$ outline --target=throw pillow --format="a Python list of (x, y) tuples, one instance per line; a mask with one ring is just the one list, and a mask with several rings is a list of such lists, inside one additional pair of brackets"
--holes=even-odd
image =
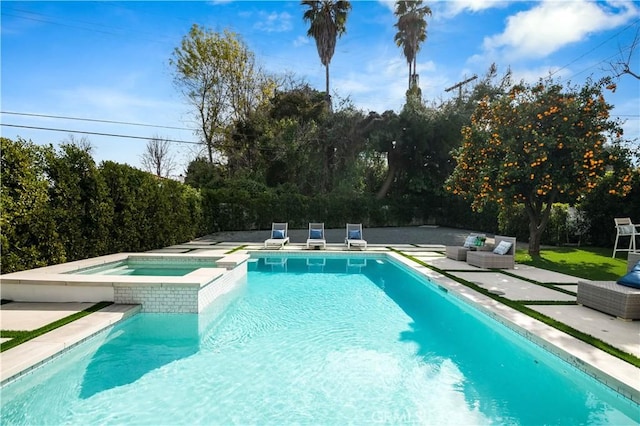
[(322, 230), (320, 229), (311, 229), (310, 232), (310, 239), (323, 239)]
[(476, 244), (475, 243), (477, 237), (475, 235), (471, 235), (467, 237), (463, 245), (463, 247), (468, 248), (472, 247)]
[(640, 288), (640, 262), (638, 262), (628, 273), (617, 281), (618, 284), (629, 287), (636, 288)]
[(350, 230), (348, 235), (349, 237), (349, 239), (359, 240), (361, 238), (360, 235), (360, 231), (358, 230)]
[(619, 226), (619, 230), (622, 235), (629, 235), (634, 233), (635, 232), (635, 228), (634, 225), (621, 225), (623, 226)]
[(275, 239), (284, 239), (284, 230), (273, 230), (272, 238)]
[(500, 255), (504, 255), (507, 254), (512, 246), (512, 243), (503, 240), (494, 248), (493, 253)]

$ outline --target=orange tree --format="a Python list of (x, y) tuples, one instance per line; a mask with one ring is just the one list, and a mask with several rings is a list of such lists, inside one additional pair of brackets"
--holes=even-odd
[(588, 82), (582, 87), (566, 87), (549, 80), (532, 85), (522, 83), (513, 87), (504, 95), (493, 100), (483, 99), (477, 106), (469, 125), (462, 129), (462, 145), (452, 153), (457, 165), (445, 185), (447, 190), (472, 200), (472, 207), (479, 211), (488, 203), (494, 202), (503, 207), (514, 204), (523, 204), (529, 219), (529, 254), (539, 255), (540, 239), (549, 219), (552, 205), (555, 201), (574, 202), (595, 188), (607, 173), (616, 175), (616, 185), (610, 190), (625, 193), (631, 189), (629, 168), (617, 168), (612, 171), (608, 166), (615, 158), (622, 131), (618, 122), (610, 119), (611, 105), (605, 102), (603, 88), (616, 89), (610, 81)]

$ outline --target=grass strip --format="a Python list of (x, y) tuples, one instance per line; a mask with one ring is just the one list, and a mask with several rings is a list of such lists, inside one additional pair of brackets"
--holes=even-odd
[(544, 323), (589, 344), (622, 360), (629, 363), (634, 366), (640, 368), (640, 358), (632, 354), (623, 351), (597, 338), (576, 329), (545, 315), (518, 302), (496, 295), (477, 285), (457, 277), (445, 271), (421, 261), (414, 257), (397, 250), (391, 249), (395, 252), (423, 266), (441, 274), (486, 296)]
[[(37, 329), (30, 331), (16, 331), (4, 330), (0, 332), (2, 337), (11, 337), (11, 340), (4, 342), (0, 344), (0, 352), (7, 350), (25, 342), (40, 336), (48, 332), (63, 326), (113, 304), (113, 302), (100, 302), (84, 310), (60, 319), (54, 322)], [(15, 337), (11, 336), (13, 333)]]
[(239, 246), (227, 252), (224, 253), (227, 254), (231, 254), (240, 250), (246, 249), (247, 245), (241, 245), (243, 246)]

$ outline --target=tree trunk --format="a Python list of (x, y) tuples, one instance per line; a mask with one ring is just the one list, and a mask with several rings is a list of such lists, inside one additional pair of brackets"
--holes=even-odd
[(540, 246), (541, 236), (543, 229), (541, 229), (537, 226), (534, 223), (530, 222), (529, 227), (529, 244), (528, 253), (532, 256), (540, 256)]
[(557, 190), (553, 190), (550, 194), (546, 203), (533, 196), (531, 197), (531, 201), (525, 203), (525, 210), (529, 218), (529, 244), (528, 253), (532, 256), (540, 256), (540, 250), (541, 236), (546, 227), (550, 217), (552, 206), (557, 196)]
[(388, 192), (395, 178), (396, 171), (396, 167), (390, 164), (388, 170), (386, 178), (381, 187), (376, 195), (376, 200), (380, 200), (384, 198)]
[(331, 111), (332, 109), (330, 92), (329, 91), (329, 64), (327, 63), (325, 67), (326, 81), (326, 92), (325, 96), (327, 104), (328, 110)]

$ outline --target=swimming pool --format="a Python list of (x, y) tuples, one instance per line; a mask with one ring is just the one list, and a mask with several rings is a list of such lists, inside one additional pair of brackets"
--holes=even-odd
[(196, 315), (139, 314), (2, 389), (1, 424), (291, 424), (634, 424), (640, 421), (636, 405), (510, 330), (467, 306), (439, 288), (407, 272), (386, 258), (358, 258), (280, 257), (259, 258), (250, 264), (247, 285), (235, 294), (229, 306), (202, 331), (192, 324)]

